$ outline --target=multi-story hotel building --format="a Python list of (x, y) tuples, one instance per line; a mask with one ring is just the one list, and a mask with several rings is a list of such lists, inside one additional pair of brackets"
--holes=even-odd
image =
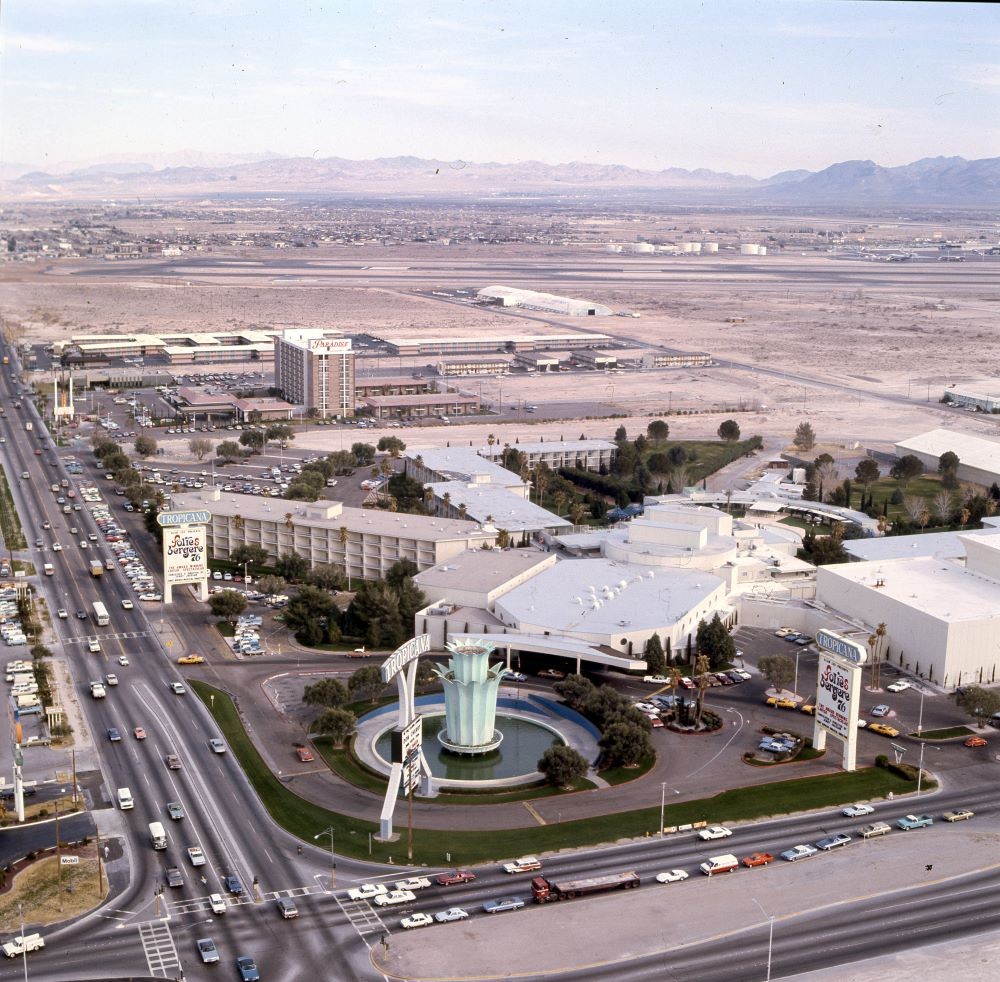
[(274, 342), (275, 384), (285, 400), (316, 411), (321, 418), (354, 416), (355, 389), (354, 353), (350, 339), (319, 329), (297, 329), (284, 331)]

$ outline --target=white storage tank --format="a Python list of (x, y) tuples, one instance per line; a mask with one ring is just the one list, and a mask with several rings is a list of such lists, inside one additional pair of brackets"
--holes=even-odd
[(758, 246), (758, 255), (763, 256), (767, 255), (767, 246)]
[(792, 475), (792, 483), (804, 485), (806, 482), (806, 468), (793, 468)]
[(703, 251), (707, 253), (718, 253), (719, 249), (719, 242), (705, 242), (703, 245)]
[(757, 244), (740, 244), (740, 255), (759, 255), (760, 246)]

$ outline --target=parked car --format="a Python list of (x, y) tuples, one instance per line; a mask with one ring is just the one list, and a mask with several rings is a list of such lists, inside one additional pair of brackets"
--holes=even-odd
[(781, 858), (786, 861), (793, 862), (816, 855), (818, 851), (815, 847), (804, 844), (800, 844), (780, 853)]
[(915, 815), (911, 814), (903, 817), (896, 822), (897, 827), (903, 830), (911, 830), (933, 825), (933, 817), (929, 815)]
[(956, 809), (943, 814), (942, 818), (947, 822), (951, 823), (971, 819), (975, 813), (968, 809)]
[(565, 679), (566, 673), (554, 668), (545, 668), (547, 669), (542, 669), (537, 672), (538, 677), (560, 680)]
[(827, 851), (848, 845), (852, 842), (852, 837), (844, 833), (836, 833), (825, 837), (817, 841), (816, 845), (820, 850)]
[(646, 675), (643, 679), (644, 683), (656, 685), (667, 685), (671, 684), (671, 680), (669, 678), (662, 675), (657, 675)]
[(483, 905), (484, 912), (491, 914), (516, 910), (523, 908), (525, 904), (524, 898), (513, 896), (486, 901)]
[(408, 929), (418, 928), (434, 924), (434, 917), (425, 913), (419, 912), (402, 919), (400, 922), (401, 928)]
[(434, 916), (435, 921), (442, 923), (466, 919), (470, 916), (463, 908), (453, 907), (446, 910), (438, 912)]
[(773, 855), (765, 852), (755, 852), (743, 858), (742, 862), (744, 866), (750, 868), (769, 865), (773, 860)]
[(861, 836), (865, 839), (885, 835), (891, 831), (891, 827), (886, 822), (876, 822), (863, 826), (860, 831)]
[(911, 683), (904, 680), (897, 680), (886, 687), (888, 692), (897, 693), (905, 690), (911, 688)]
[(689, 875), (685, 870), (675, 869), (657, 874), (656, 881), (660, 883), (668, 883), (679, 882), (687, 879)]

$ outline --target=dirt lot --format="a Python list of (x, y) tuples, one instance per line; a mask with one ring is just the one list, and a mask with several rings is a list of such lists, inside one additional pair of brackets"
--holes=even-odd
[[(198, 257), (198, 261), (132, 263), (68, 262), (46, 267), (7, 266), (0, 270), (0, 313), (29, 339), (57, 339), (88, 332), (227, 330), (271, 326), (332, 326), (340, 329), (424, 335), (600, 331), (628, 343), (711, 351), (720, 365), (707, 370), (666, 370), (611, 376), (589, 373), (509, 377), (502, 382), (504, 408), (529, 403), (567, 421), (546, 425), (522, 413), (522, 421), (495, 429), (503, 440), (609, 435), (618, 422), (586, 420), (624, 413), (628, 429), (644, 428), (648, 415), (692, 410), (703, 415), (676, 417), (670, 425), (679, 436), (713, 436), (720, 420), (739, 411), (743, 432), (764, 434), (771, 450), (785, 445), (800, 418), (809, 418), (821, 439), (883, 446), (927, 428), (959, 422), (963, 430), (989, 434), (996, 430), (990, 419), (944, 411), (937, 403), (946, 384), (974, 382), (991, 389), (1000, 345), (994, 326), (1000, 303), (1000, 262), (993, 257), (963, 264), (878, 264), (815, 253), (751, 257), (641, 257), (604, 254), (591, 247), (461, 248), (399, 246), (381, 250), (326, 247), (292, 258), (261, 250)], [(470, 308), (430, 294), (434, 291), (474, 290), (494, 282), (587, 298), (641, 314), (641, 318), (573, 318)], [(418, 445), (485, 439), (483, 425), (409, 431), (408, 442)], [(412, 369), (438, 360), (432, 355), (421, 359), (359, 359), (359, 374)], [(460, 379), (456, 386), (497, 403), (500, 389), (495, 379)], [(725, 323), (731, 315), (745, 318), (743, 325)]]

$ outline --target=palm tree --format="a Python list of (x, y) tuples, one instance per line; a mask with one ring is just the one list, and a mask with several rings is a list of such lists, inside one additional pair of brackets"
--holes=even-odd
[(557, 517), (561, 517), (561, 513), (566, 504), (568, 499), (566, 493), (558, 490), (553, 496), (553, 500), (556, 510)]
[(465, 503), (460, 503), (458, 507), (458, 517), (461, 519), (465, 519), (467, 515), (467, 507)]
[(450, 492), (445, 492), (442, 496), (442, 503), (444, 507), (445, 514), (447, 515), (450, 510), (451, 501), (451, 497)]
[(240, 530), (244, 527), (244, 518), (240, 515), (235, 515), (233, 518), (233, 525), (235, 529)]
[(284, 522), (285, 526), (289, 529), (293, 529), (293, 514), (290, 512), (286, 512), (284, 518)]
[(349, 566), (347, 552), (347, 547), (349, 536), (348, 530), (345, 526), (341, 526), (338, 531), (338, 537), (344, 551), (344, 569), (348, 579), (348, 589), (351, 590), (351, 578), (349, 570)]

